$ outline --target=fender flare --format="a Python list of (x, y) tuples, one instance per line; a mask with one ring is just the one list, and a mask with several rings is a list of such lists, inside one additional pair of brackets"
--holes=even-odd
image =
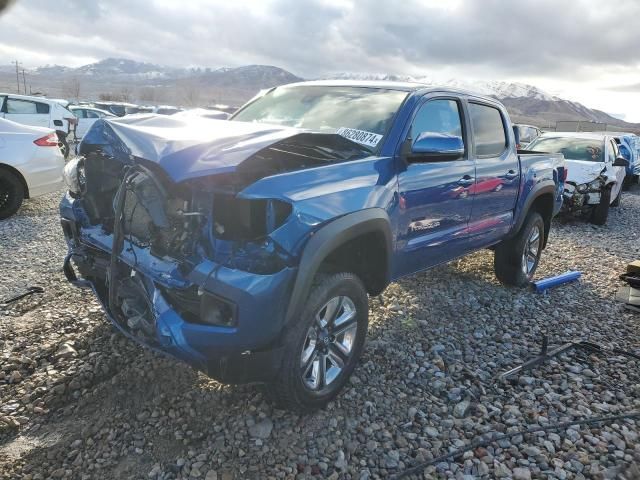
[[(550, 194), (555, 204), (556, 192), (556, 188), (555, 184), (543, 184), (541, 185), (537, 185), (530, 191), (520, 212), (521, 212), (508, 237), (509, 240), (514, 237), (520, 230), (534, 202), (543, 195)], [(546, 243), (546, 238), (549, 232), (545, 231), (545, 245)], [(552, 212), (549, 222), (556, 212)], [(546, 224), (547, 219), (544, 219)]]
[(387, 258), (385, 277), (385, 286), (390, 282), (392, 250), (392, 243), (391, 224), (386, 211), (380, 208), (372, 208), (345, 215), (325, 225), (312, 235), (304, 248), (285, 317), (285, 325), (301, 314), (315, 276), (324, 260), (337, 248), (361, 235), (376, 232), (382, 233), (385, 239)]

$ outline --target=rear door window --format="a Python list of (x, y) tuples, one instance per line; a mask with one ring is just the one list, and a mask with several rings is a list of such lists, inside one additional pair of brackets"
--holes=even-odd
[(9, 98), (7, 101), (7, 114), (37, 114), (38, 112), (37, 107), (35, 102), (28, 101)]
[(50, 106), (48, 104), (40, 102), (35, 102), (36, 106), (37, 113), (40, 114), (49, 114), (50, 110)]
[(469, 103), (469, 110), (473, 133), (473, 142), (476, 156), (483, 157), (494, 157), (499, 156), (506, 150), (507, 144), (507, 138), (505, 130), (504, 123), (500, 110), (494, 107), (482, 104), (474, 103)]

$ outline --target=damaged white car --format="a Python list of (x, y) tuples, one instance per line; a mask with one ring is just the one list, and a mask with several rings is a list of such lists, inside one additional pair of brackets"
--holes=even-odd
[(564, 154), (568, 173), (565, 182), (563, 210), (574, 213), (582, 213), (588, 215), (591, 223), (598, 225), (606, 224), (610, 207), (617, 207), (620, 203), (625, 170), (628, 163), (619, 153), (618, 148), (613, 136), (601, 133), (552, 132), (543, 134), (531, 143), (528, 148), (533, 151)]

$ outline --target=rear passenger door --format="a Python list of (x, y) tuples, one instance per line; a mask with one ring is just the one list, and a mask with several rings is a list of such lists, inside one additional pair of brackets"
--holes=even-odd
[(6, 100), (3, 108), (6, 119), (22, 124), (36, 126), (49, 127), (49, 105), (45, 103), (9, 97)]
[(495, 105), (471, 99), (467, 104), (471, 126), (472, 156), (475, 161), (476, 171), (475, 183), (471, 189), (474, 198), (469, 225), (469, 245), (471, 249), (487, 246), (501, 239), (510, 229), (519, 188), (520, 166), (514, 143), (514, 137), (507, 128), (508, 123), (502, 110)]

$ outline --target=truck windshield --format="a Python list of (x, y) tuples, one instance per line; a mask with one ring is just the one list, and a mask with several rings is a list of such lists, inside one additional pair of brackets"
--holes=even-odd
[(237, 121), (256, 122), (288, 126), (322, 132), (338, 133), (352, 140), (371, 148), (375, 148), (390, 127), (395, 114), (406, 97), (408, 92), (378, 88), (339, 86), (311, 86), (307, 85), (277, 88), (254, 101), (235, 114), (231, 119)]
[(604, 145), (603, 140), (566, 137), (549, 137), (545, 138), (539, 138), (528, 146), (528, 150), (550, 153), (562, 153), (567, 160), (575, 160), (599, 162), (604, 162)]

